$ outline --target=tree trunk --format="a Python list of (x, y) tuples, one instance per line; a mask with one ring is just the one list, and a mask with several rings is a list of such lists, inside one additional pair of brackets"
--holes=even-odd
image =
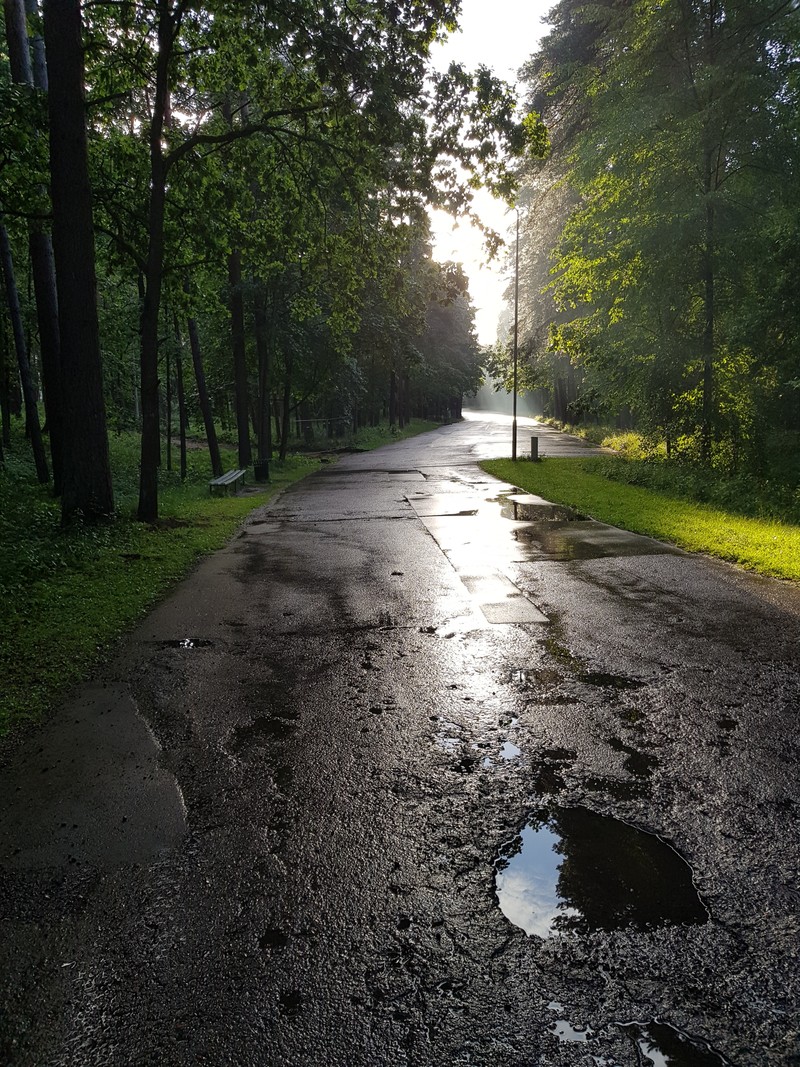
[(38, 321), (44, 403), (49, 438), (54, 480), (54, 492), (58, 495), (62, 493), (64, 473), (63, 446), (63, 390), (61, 378), (61, 361), (56, 274), (51, 236), (45, 229), (33, 222), (29, 231), (29, 248), (32, 266)]
[(196, 320), (190, 317), (187, 323), (193, 362), (194, 371), (198, 389), (198, 396), (205, 428), (213, 476), (218, 477), (223, 473), (221, 458), (206, 383)]
[(241, 252), (235, 248), (228, 257), (229, 303), (231, 323), (234, 370), (238, 448), (238, 463), (241, 468), (247, 468), (252, 462), (252, 454), (250, 442), (248, 412), (249, 407), (245, 342), (244, 311), (241, 270)]
[(45, 0), (45, 36), (48, 59), (51, 187), (53, 206), (53, 244), (57, 278), (63, 402), (64, 454), (62, 521), (67, 521), (79, 512), (89, 519), (111, 516), (114, 506), (103, 390), (98, 320), (91, 188), (89, 184), (80, 0)]
[(393, 369), (390, 373), (389, 411), (389, 424), (390, 428), (394, 428), (397, 417), (397, 378), (396, 373)]
[(6, 37), (11, 75), (12, 81), (18, 84), (32, 84), (32, 74), (29, 51), (25, 11), (21, 0), (4, 0), (4, 12)]
[(182, 341), (178, 324), (177, 317), (175, 317), (176, 351), (176, 358), (175, 363), (179, 418), (180, 464), (180, 475), (182, 483), (187, 479), (187, 453), (186, 438), (187, 420), (182, 361)]
[(407, 371), (404, 371), (401, 377), (401, 387), (399, 409), (399, 428), (402, 429), (406, 426), (410, 419), (410, 377)]
[(283, 394), (283, 403), (279, 458), (285, 461), (288, 448), (288, 440), (291, 423), (291, 362), (287, 361)]
[(271, 415), (270, 410), (271, 370), (270, 347), (267, 323), (266, 298), (263, 283), (256, 281), (254, 304), (254, 324), (258, 369), (257, 451), (259, 461), (269, 461), (272, 457)]
[(165, 349), (165, 410), (166, 432), (165, 436), (166, 448), (166, 470), (172, 471), (172, 404), (171, 373), (169, 353), (169, 345)]
[(158, 23), (158, 49), (156, 67), (156, 82), (152, 105), (153, 111), (149, 134), (150, 168), (150, 186), (148, 216), (148, 250), (145, 273), (145, 289), (140, 325), (142, 431), (138, 519), (153, 523), (158, 517), (158, 468), (160, 460), (160, 430), (158, 384), (158, 326), (163, 276), (164, 238), (164, 222), (166, 198), (166, 167), (162, 145), (162, 137), (169, 108), (169, 69), (176, 28), (167, 3), (160, 0)]
[[(30, 39), (33, 81), (34, 86), (44, 92), (48, 92), (48, 83), (44, 39), (39, 33), (35, 33)], [(34, 21), (38, 19), (39, 13), (39, 5), (38, 0), (25, 0), (25, 7), (27, 18)]]
[[(51, 237), (45, 225), (39, 220), (30, 220), (29, 225), (29, 249), (36, 302), (45, 411), (50, 444), (55, 494), (60, 494), (63, 481), (62, 435), (63, 431), (58, 313), (55, 270)], [(26, 14), (34, 18), (38, 16), (37, 0), (16, 0), (5, 0), (5, 21), (11, 71), (14, 82), (47, 92), (48, 85), (42, 37), (37, 34), (30, 42), (33, 52), (33, 65), (29, 54)]]
[(5, 317), (0, 317), (0, 407), (2, 411), (1, 419), (2, 423), (2, 443), (6, 448), (10, 447), (11, 412), (10, 366), (8, 338), (6, 328)]
[(13, 266), (11, 247), (7, 231), (4, 224), (0, 223), (0, 263), (4, 277), (6, 293), (24, 399), (27, 429), (30, 435), (37, 477), (40, 483), (45, 484), (49, 481), (49, 472), (40, 428), (37, 402), (26, 348), (24, 330)]
[(704, 325), (702, 345), (703, 362), (702, 395), (701, 456), (706, 463), (710, 460), (713, 422), (714, 390), (715, 301), (714, 245), (715, 237), (714, 207), (710, 200), (712, 176), (710, 156), (707, 160), (706, 202), (705, 217), (705, 243), (703, 261)]
[(279, 399), (276, 395), (272, 400), (272, 411), (275, 422), (275, 435), (279, 442), (280, 442), (282, 434), (281, 425), (281, 416)]

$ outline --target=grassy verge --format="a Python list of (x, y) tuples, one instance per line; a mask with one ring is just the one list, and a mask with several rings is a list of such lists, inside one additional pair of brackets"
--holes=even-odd
[[(59, 503), (34, 478), (28, 447), (18, 426), (0, 476), (0, 591), (4, 608), (0, 640), (0, 735), (37, 719), (108, 654), (111, 644), (134, 625), (204, 555), (224, 545), (247, 514), (281, 490), (319, 467), (319, 459), (298, 454), (270, 464), (271, 483), (256, 494), (212, 498), (208, 491), (210, 467), (206, 448), (189, 450), (187, 481), (182, 485), (177, 473), (163, 470), (160, 475), (160, 520), (154, 527), (136, 522), (133, 517), (137, 501), (138, 439), (133, 433), (114, 435), (111, 440), (117, 519), (105, 525), (61, 529)], [(367, 450), (400, 438), (386, 428), (378, 428), (356, 437), (355, 446)], [(416, 421), (402, 433), (402, 437), (434, 428), (436, 424)], [(235, 450), (223, 448), (223, 468), (237, 467)], [(178, 464), (177, 447), (173, 452), (173, 463)]]
[(611, 480), (596, 460), (552, 457), (537, 464), (528, 461), (494, 460), (480, 464), (488, 473), (556, 503), (564, 504), (601, 521), (672, 543), (687, 550), (706, 553), (768, 575), (800, 581), (800, 526), (774, 520), (749, 517), (716, 507), (683, 499), (676, 495)]

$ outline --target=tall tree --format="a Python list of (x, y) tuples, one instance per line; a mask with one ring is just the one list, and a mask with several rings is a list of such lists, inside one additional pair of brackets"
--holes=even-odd
[[(63, 480), (62, 445), (63, 424), (62, 413), (59, 328), (55, 269), (50, 232), (44, 220), (32, 211), (28, 226), (29, 248), (36, 301), (45, 407), (50, 443), (55, 492), (60, 494)], [(33, 26), (39, 21), (38, 0), (8, 0), (4, 0), (5, 21), (11, 71), (14, 82), (47, 93), (47, 76), (42, 36), (36, 32), (29, 45), (26, 15)], [(45, 188), (41, 185), (35, 194), (42, 213), (48, 208)]]
[(114, 507), (103, 389), (97, 306), (92, 200), (89, 179), (84, 84), (82, 28), (80, 0), (45, 0), (44, 21), (49, 83), (50, 161), (54, 252), (57, 276), (64, 426), (64, 472), (61, 515), (66, 522), (79, 514), (90, 520), (111, 516)]
[[(582, 384), (578, 406), (604, 404), (608, 412), (631, 406), (645, 426), (692, 443), (706, 460), (728, 452), (756, 393), (750, 386), (768, 346), (744, 339), (742, 307), (754, 274), (748, 267), (771, 225), (768, 221), (791, 172), (787, 119), (796, 59), (796, 17), (792, 3), (733, 0), (669, 0), (662, 4), (612, 4), (587, 7), (562, 0), (556, 29), (528, 68), (534, 100), (548, 98), (554, 145), (561, 156), (573, 198), (560, 240), (549, 234), (543, 243), (556, 246), (550, 345), (554, 353), (566, 353)], [(539, 270), (534, 282), (540, 290), (547, 283)], [(538, 235), (546, 234), (546, 224), (534, 223)]]

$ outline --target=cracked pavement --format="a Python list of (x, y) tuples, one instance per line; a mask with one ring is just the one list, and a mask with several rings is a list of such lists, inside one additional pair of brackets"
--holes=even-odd
[[(330, 465), (251, 515), (227, 548), (207, 559), (133, 633), (113, 662), (22, 744), (2, 752), (0, 874), (3, 925), (0, 1060), (13, 1065), (478, 1065), (512, 1067), (800, 1064), (798, 1037), (798, 746), (800, 590), (598, 524), (554, 516), (479, 470), (476, 459), (508, 453), (508, 423), (475, 415), (468, 421)], [(545, 827), (560, 837), (561, 883), (580, 922), (529, 936), (506, 916), (497, 895)], [(668, 919), (647, 899), (641, 921), (619, 918), (642, 838), (669, 853), (659, 881), (694, 909)], [(542, 453), (578, 452), (583, 446), (542, 428)], [(530, 903), (524, 883), (515, 908)]]

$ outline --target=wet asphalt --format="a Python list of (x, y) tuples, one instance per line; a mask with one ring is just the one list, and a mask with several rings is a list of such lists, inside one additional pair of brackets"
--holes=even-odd
[[(420, 1065), (635, 1067), (800, 1064), (798, 765), (800, 590), (551, 509), (480, 472), (476, 459), (509, 453), (508, 421), (475, 418), (377, 451), (344, 457), (253, 513), (227, 548), (205, 561), (131, 636), (112, 663), (26, 741), (0, 753), (1, 1062), (16, 1065)], [(543, 454), (579, 452), (581, 444), (539, 429)]]

